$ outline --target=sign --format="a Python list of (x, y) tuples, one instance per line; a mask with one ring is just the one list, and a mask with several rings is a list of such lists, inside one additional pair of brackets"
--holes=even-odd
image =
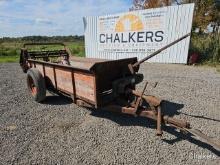
[[(191, 32), (194, 7), (194, 4), (185, 4), (183, 5), (178, 5), (159, 8), (149, 9), (102, 16), (89, 16), (84, 18), (85, 38), (85, 45), (86, 57), (91, 58), (111, 59), (112, 60), (134, 57), (138, 57), (139, 60), (149, 55), (153, 52)], [(190, 37), (187, 38), (174, 45), (158, 54), (158, 55), (148, 60), (148, 62), (167, 63), (178, 63), (187, 64)]]
[(121, 14), (110, 16), (102, 16), (98, 17), (98, 22), (97, 26), (98, 34), (98, 50), (108, 52), (141, 52), (150, 53), (156, 50), (156, 48), (164, 46), (164, 42), (167, 31), (165, 26), (167, 11), (165, 8), (163, 10), (157, 11), (152, 11), (144, 10), (140, 12), (134, 12)]

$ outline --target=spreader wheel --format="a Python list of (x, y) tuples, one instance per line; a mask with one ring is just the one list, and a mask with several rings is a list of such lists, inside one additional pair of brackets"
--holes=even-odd
[(40, 102), (44, 100), (46, 96), (46, 90), (45, 81), (42, 75), (37, 69), (33, 68), (32, 68), (28, 70), (27, 75), (27, 83), (29, 91), (30, 92), (32, 97), (33, 97), (35, 101)]

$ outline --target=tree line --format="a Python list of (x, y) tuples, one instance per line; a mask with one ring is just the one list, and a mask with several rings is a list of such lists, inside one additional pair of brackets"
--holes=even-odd
[(16, 37), (4, 37), (0, 38), (0, 43), (5, 42), (67, 42), (82, 41), (84, 40), (84, 36), (73, 35), (75, 36), (69, 35), (71, 36), (32, 36), (18, 37), (14, 38)]

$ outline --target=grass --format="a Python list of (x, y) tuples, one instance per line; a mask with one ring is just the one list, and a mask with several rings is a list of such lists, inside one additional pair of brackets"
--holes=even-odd
[(17, 62), (19, 61), (19, 56), (0, 56), (0, 63), (4, 63)]
[(85, 49), (84, 42), (76, 42), (74, 43), (65, 43), (70, 50), (72, 54), (72, 55), (81, 57), (85, 57)]
[(189, 53), (192, 54), (192, 53), (196, 53), (199, 55), (199, 59), (198, 64), (200, 66), (208, 67), (212, 67), (216, 69), (216, 71), (220, 73), (220, 34), (203, 34), (199, 35), (195, 33), (192, 33), (191, 41), (190, 44), (190, 48)]
[[(22, 42), (2, 42), (4, 43), (0, 43), (0, 63), (17, 62), (19, 61), (20, 49), (21, 48), (22, 48), (24, 43)], [(69, 49), (72, 55), (74, 56), (78, 56), (83, 57), (85, 56), (85, 52), (84, 43), (83, 41), (79, 41), (75, 42), (66, 42), (65, 44)], [(58, 46), (54, 45), (56, 46), (39, 46), (29, 47), (29, 49), (34, 50), (56, 50), (64, 48), (62, 46)]]
[(211, 34), (203, 34), (201, 35), (195, 34), (193, 32), (190, 45), (190, 53), (197, 53), (199, 56), (199, 64), (215, 66), (220, 64), (220, 34), (215, 34), (217, 35)]

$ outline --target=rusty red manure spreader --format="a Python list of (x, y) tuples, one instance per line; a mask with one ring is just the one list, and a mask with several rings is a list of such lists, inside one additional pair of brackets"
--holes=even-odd
[[(148, 83), (145, 84), (142, 91), (135, 90), (137, 85), (143, 81), (144, 76), (138, 72), (140, 64), (158, 54), (169, 47), (190, 36), (189, 33), (139, 61), (135, 58), (131, 58), (116, 60), (108, 60), (87, 58), (71, 57), (70, 61), (70, 52), (64, 44), (60, 43), (36, 43), (24, 44), (24, 46), (21, 50), (20, 59), (20, 65), (25, 73), (27, 73), (27, 85), (32, 97), (35, 101), (40, 102), (44, 100), (46, 96), (46, 90), (64, 94), (72, 98), (74, 103), (80, 106), (93, 108), (105, 111), (110, 111), (144, 117), (152, 119), (157, 122), (156, 134), (161, 137), (162, 131), (161, 125), (164, 124), (178, 129), (184, 133), (189, 133), (205, 143), (207, 143), (216, 149), (220, 151), (220, 144), (202, 133), (201, 131), (191, 128), (190, 124), (186, 121), (178, 119), (162, 114), (161, 109), (161, 100), (154, 96), (144, 94), (146, 88)], [(59, 45), (64, 47), (59, 50), (51, 50), (37, 51), (29, 50), (28, 47), (38, 45)]]

